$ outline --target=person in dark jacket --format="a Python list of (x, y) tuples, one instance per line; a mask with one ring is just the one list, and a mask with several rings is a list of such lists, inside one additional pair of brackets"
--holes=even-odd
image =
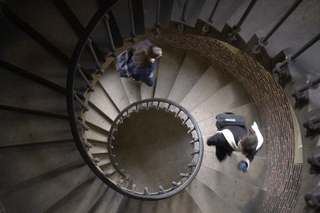
[[(133, 46), (132, 50), (126, 51), (127, 55), (121, 54), (118, 58), (118, 70), (120, 73), (120, 77), (131, 77), (135, 82), (139, 83), (143, 82), (150, 87), (155, 85), (152, 79), (153, 73), (152, 73), (155, 68), (155, 59), (156, 59), (162, 56), (162, 49), (157, 46), (152, 44), (149, 40), (146, 40), (141, 42), (134, 46)], [(125, 73), (126, 74), (122, 74), (122, 72)]]
[(228, 154), (230, 157), (233, 151), (238, 151), (242, 153), (245, 157), (245, 159), (241, 160), (247, 163), (247, 169), (249, 169), (251, 161), (253, 160), (256, 153), (261, 147), (263, 143), (263, 138), (259, 130), (258, 126), (255, 121), (249, 130), (245, 125), (226, 125), (219, 129), (216, 134), (211, 137), (207, 140), (207, 145), (212, 146), (216, 146), (216, 156), (220, 162), (224, 160)]

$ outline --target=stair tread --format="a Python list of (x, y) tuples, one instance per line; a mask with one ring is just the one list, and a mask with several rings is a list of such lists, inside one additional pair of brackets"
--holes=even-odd
[[(14, 65), (30, 72), (41, 77), (49, 80), (65, 88), (66, 82), (66, 78), (68, 70), (67, 65), (56, 57), (46, 50), (36, 42), (6, 19), (6, 17), (2, 17), (0, 26), (0, 30), (7, 33), (0, 34), (0, 45), (4, 51), (0, 51), (0, 58)], [(15, 39), (15, 42), (12, 42), (13, 35)], [(40, 63), (34, 63), (35, 61)]]
[(65, 95), (62, 94), (55, 91), (50, 88), (46, 87), (31, 80), (6, 70), (2, 71), (1, 86), (1, 91), (0, 100), (1, 104), (25, 109), (29, 109), (60, 114), (65, 115), (67, 110), (65, 99)]
[[(98, 197), (107, 187), (99, 178), (95, 177), (87, 181), (79, 187), (73, 190), (56, 205), (52, 208), (50, 208), (51, 213), (52, 212), (54, 211), (59, 212), (88, 212), (90, 209), (92, 204)], [(78, 201), (81, 200), (81, 202)]]
[[(41, 143), (33, 145), (14, 147), (0, 148), (1, 158), (1, 165), (2, 171), (0, 175), (1, 177), (1, 184), (0, 188), (3, 189), (10, 186), (27, 180), (34, 177), (50, 171), (56, 168), (74, 161), (81, 158), (77, 150), (73, 141), (67, 142), (59, 142), (48, 144)], [(13, 156), (19, 156), (19, 159), (13, 159)], [(10, 179), (6, 178), (6, 177), (10, 176)], [(9, 167), (5, 165), (11, 165)]]
[(95, 92), (91, 93), (90, 98), (90, 102), (112, 120), (114, 120), (118, 114), (120, 112), (107, 95), (107, 94), (100, 84), (96, 84), (95, 88)]
[(149, 212), (157, 213), (180, 212), (182, 212), (203, 213), (203, 212), (199, 207), (197, 204), (186, 190), (183, 190), (183, 191), (176, 195), (172, 197), (162, 200), (151, 202), (132, 199), (125, 197), (123, 197), (118, 210), (117, 213), (130, 213), (134, 212), (145, 213), (151, 213)]
[[(10, 1), (5, 4), (12, 10), (20, 17), (51, 42), (66, 54), (70, 56), (72, 54), (74, 47), (78, 40), (78, 37), (67, 22), (58, 9), (55, 5), (53, 1), (43, 2), (40, 3), (38, 0), (33, 0), (26, 2), (14, 1)], [(42, 17), (46, 17), (45, 19)]]
[(130, 78), (120, 78), (122, 83), (127, 97), (129, 102), (129, 104), (131, 104), (137, 101), (141, 100), (140, 84), (139, 84), (135, 82)]
[(180, 103), (180, 104), (186, 108), (190, 111), (191, 111), (209, 98), (215, 93), (219, 91), (223, 87), (232, 81), (232, 80), (222, 69), (222, 68), (215, 64), (211, 64), (211, 65), (201, 77), (199, 80), (186, 96), (183, 99)]
[(108, 188), (106, 192), (103, 194), (101, 198), (96, 204), (89, 212), (96, 213), (106, 213), (104, 212), (113, 213), (117, 213), (118, 208), (124, 196), (110, 188)]
[(191, 113), (197, 121), (198, 122), (200, 122), (207, 119), (211, 117), (215, 117), (218, 114), (224, 112), (242, 105), (248, 103), (248, 99), (246, 95), (241, 88), (240, 84), (235, 81), (233, 81), (227, 85), (214, 95), (195, 109), (191, 111)]
[(107, 142), (108, 136), (108, 131), (104, 130), (102, 130), (102, 129), (95, 126), (90, 125), (90, 130), (85, 132), (86, 138), (89, 139), (98, 141)]
[(70, 130), (70, 126), (67, 119), (55, 118), (51, 117), (34, 115), (23, 113), (4, 110), (0, 110), (1, 119), (4, 124), (0, 130), (1, 140), (1, 146), (5, 146), (21, 144), (34, 143), (46, 141), (56, 141), (68, 139), (71, 139), (72, 137)]
[(211, 189), (196, 178), (191, 182), (191, 183), (186, 189), (198, 205), (202, 211), (203, 212), (236, 212), (240, 213), (241, 212), (228, 203), (222, 198), (213, 191)]
[(163, 52), (162, 57), (158, 60), (160, 61), (157, 80), (156, 84), (156, 88), (154, 97), (157, 98), (167, 98), (173, 85), (177, 75), (179, 71), (180, 65), (185, 55), (185, 52), (176, 48), (168, 47), (167, 46), (162, 48)]
[(216, 151), (209, 151), (205, 150), (202, 166), (218, 171), (228, 176), (244, 182), (251, 185), (255, 186), (261, 189), (264, 189), (266, 183), (267, 177), (267, 173), (268, 163), (267, 159), (255, 156), (254, 160), (253, 160), (247, 173), (244, 173), (237, 168), (240, 161), (246, 157), (239, 152), (233, 152), (233, 154), (224, 161), (220, 163), (216, 156)]
[(265, 191), (258, 188), (249, 184), (243, 182), (231, 177), (227, 176), (222, 173), (208, 168), (204, 166), (202, 166), (197, 176), (197, 179), (206, 185), (218, 195), (231, 205), (238, 209), (241, 212), (245, 212), (249, 213), (254, 212), (258, 212), (263, 202), (263, 198), (265, 197), (266, 193)]
[(199, 55), (190, 51), (191, 52), (187, 52), (187, 54), (182, 64), (178, 74), (173, 85), (168, 97), (168, 99), (178, 103), (180, 103), (182, 100), (188, 93), (197, 82), (198, 80), (203, 74), (209, 66), (210, 64), (211, 63)]
[(85, 120), (90, 123), (101, 128), (106, 130), (108, 132), (111, 127), (112, 123), (107, 119), (103, 113), (99, 111), (94, 107), (89, 104), (89, 112), (88, 110), (85, 114)]
[(117, 107), (120, 111), (124, 109), (125, 107), (129, 105), (129, 101), (124, 88), (123, 87), (122, 83), (114, 63), (111, 63), (106, 69), (104, 74), (99, 80), (100, 83), (108, 95), (116, 105)]

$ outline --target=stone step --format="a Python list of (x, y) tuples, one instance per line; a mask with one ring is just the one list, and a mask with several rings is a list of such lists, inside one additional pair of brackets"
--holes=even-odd
[(47, 2), (41, 2), (37, 0), (32, 0), (27, 2), (13, 1), (6, 2), (6, 4), (10, 9), (47, 39), (63, 52), (70, 57), (71, 57), (74, 48), (79, 38), (75, 32), (70, 26), (66, 19), (61, 15), (61, 13), (53, 1)]
[(0, 101), (2, 105), (10, 106), (25, 109), (29, 109), (59, 114), (63, 115), (67, 115), (67, 109), (65, 101), (65, 95), (61, 94), (50, 88), (44, 86), (35, 82), (30, 79), (27, 79), (17, 74), (5, 69), (0, 68), (2, 74), (1, 83), (0, 97)]
[(203, 161), (202, 166), (218, 171), (230, 177), (237, 179), (246, 183), (257, 187), (261, 189), (264, 189), (266, 183), (267, 177), (267, 171), (268, 165), (267, 159), (255, 156), (254, 160), (251, 162), (250, 167), (247, 173), (244, 173), (238, 169), (238, 163), (246, 157), (239, 152), (233, 152), (232, 156), (226, 158), (226, 160), (220, 163), (216, 156), (215, 149), (214, 151), (205, 150), (204, 158)]
[(199, 78), (200, 78), (210, 65), (210, 62), (206, 60), (202, 57), (199, 55), (190, 51), (191, 52), (187, 52), (187, 54), (182, 64), (179, 72), (176, 78), (172, 88), (169, 94), (168, 99), (178, 103), (180, 103), (182, 100), (188, 93), (197, 82)]
[(117, 213), (119, 206), (124, 196), (110, 188), (107, 188), (101, 195), (101, 197), (96, 201), (92, 207), (88, 212), (89, 213), (106, 213), (104, 212), (113, 213)]
[(224, 200), (230, 205), (234, 206), (236, 208), (241, 212), (251, 213), (254, 212), (258, 212), (263, 202), (266, 192), (252, 185), (246, 183), (240, 180), (228, 176), (223, 173), (213, 170), (205, 166), (202, 166), (196, 178), (203, 183)]
[[(88, 212), (91, 208), (92, 202), (93, 204), (98, 197), (107, 187), (101, 180), (94, 175), (93, 175), (80, 185), (72, 190), (72, 191), (60, 200), (52, 207), (46, 210), (45, 212)], [(81, 200), (81, 202), (78, 201)]]
[(114, 63), (111, 63), (107, 68), (105, 71), (104, 75), (99, 79), (99, 82), (107, 94), (112, 100), (119, 110), (120, 111), (130, 104), (128, 98), (124, 89), (118, 73)]
[(89, 112), (88, 110), (85, 114), (85, 118), (86, 122), (90, 122), (89, 123), (101, 128), (107, 131), (109, 131), (112, 125), (111, 120), (110, 120), (98, 109), (91, 104), (89, 104)]
[[(233, 112), (233, 113), (241, 115), (245, 117), (247, 121), (247, 126), (249, 127), (254, 123), (252, 122), (256, 121), (260, 129), (259, 123), (260, 125), (260, 120), (255, 107), (253, 103), (248, 103), (237, 108), (226, 111), (227, 112)], [(198, 124), (200, 128), (203, 135), (211, 135), (215, 134), (217, 130), (216, 125), (216, 116), (214, 116), (206, 120), (199, 122)]]
[[(23, 212), (26, 210), (31, 213), (34, 212), (42, 212), (48, 208), (53, 205), (71, 191), (77, 186), (91, 176), (92, 172), (87, 165), (84, 165), (82, 161), (81, 163), (73, 164), (61, 170), (54, 171), (53, 173), (47, 173), (38, 177), (22, 183), (14, 187), (0, 193), (2, 203), (2, 207), (9, 212)], [(24, 174), (20, 174), (18, 177), (24, 176)], [(20, 171), (24, 167), (19, 167)], [(18, 206), (17, 201), (21, 201)], [(25, 195), (32, 195), (33, 196), (27, 196)], [(58, 157), (63, 159), (61, 156)]]
[(0, 113), (2, 122), (6, 124), (0, 128), (0, 132), (1, 146), (8, 146), (22, 144), (26, 144), (42, 142), (51, 141), (56, 141), (72, 139), (69, 123), (67, 119), (56, 118), (52, 117), (36, 115), (4, 110), (0, 110)]
[(90, 103), (92, 104), (98, 109), (106, 115), (109, 119), (114, 120), (118, 114), (119, 113), (119, 109), (117, 108), (113, 102), (107, 95), (106, 91), (105, 91), (100, 83), (98, 83), (95, 87), (95, 92), (91, 93), (90, 98)]
[[(240, 213), (240, 211), (228, 203), (221, 197), (212, 190), (198, 179), (196, 177), (186, 189), (203, 212), (229, 212)], [(212, 181), (214, 181), (213, 178)]]
[(148, 201), (143, 201), (132, 199), (125, 197), (123, 197), (123, 198), (118, 209), (117, 213), (130, 213), (134, 212), (145, 213), (151, 213), (149, 212), (157, 213), (180, 212), (182, 212), (203, 213), (203, 212), (195, 201), (189, 193), (185, 190), (183, 190), (183, 191), (176, 195), (172, 197), (162, 200), (152, 202)]
[[(31, 145), (24, 145), (2, 148), (0, 149), (1, 157), (1, 165), (2, 171), (0, 176), (1, 182), (0, 189), (2, 190), (30, 179), (38, 176), (44, 173), (50, 172), (52, 170), (75, 161), (81, 159), (81, 157), (78, 152), (73, 141), (49, 143), (42, 143)], [(10, 164), (10, 167), (6, 166)], [(10, 176), (10, 178), (6, 177)]]
[[(0, 34), (0, 44), (3, 50), (7, 51), (0, 51), (0, 58), (16, 66), (34, 74), (38, 76), (51, 81), (65, 88), (66, 82), (66, 78), (68, 70), (68, 64), (66, 64), (64, 60), (60, 60), (60, 58), (45, 49), (35, 41), (9, 21), (4, 15), (1, 19), (0, 27), (0, 31), (7, 32)], [(13, 34), (15, 39), (12, 43), (12, 38)], [(33, 63), (37, 61), (40, 63)]]
[(183, 61), (186, 53), (184, 51), (174, 48), (167, 46), (163, 46), (163, 53), (161, 59), (160, 57), (160, 62), (159, 67), (155, 93), (154, 97), (157, 98), (167, 98), (170, 92), (180, 68)]
[(232, 80), (219, 66), (215, 64), (211, 64), (211, 65), (201, 77), (198, 81), (185, 97), (183, 99), (180, 103), (183, 106), (188, 110), (191, 111), (208, 99), (216, 92), (220, 90), (226, 85), (232, 81)]
[(233, 81), (227, 85), (204, 102), (199, 106), (193, 110), (192, 109), (191, 113), (197, 121), (198, 123), (212, 117), (215, 117), (217, 114), (228, 111), (232, 109), (248, 103), (248, 99), (246, 95), (241, 88), (241, 87), (238, 82), (234, 81)]
[(104, 142), (107, 142), (108, 136), (108, 131), (102, 129), (98, 127), (92, 125), (88, 125), (90, 129), (90, 130), (85, 132), (86, 138), (92, 140)]

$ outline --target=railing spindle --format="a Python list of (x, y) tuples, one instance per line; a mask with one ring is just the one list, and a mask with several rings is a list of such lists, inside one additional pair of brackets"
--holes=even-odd
[(284, 68), (287, 64), (292, 63), (294, 63), (296, 58), (305, 51), (311, 46), (315, 43), (320, 39), (320, 33), (319, 33), (308, 42), (306, 44), (293, 54), (285, 57), (287, 59), (280, 63), (277, 63), (274, 69), (273, 68), (273, 72), (278, 73), (279, 77), (282, 77), (284, 73)]
[(99, 61), (92, 45), (92, 40), (90, 37), (87, 41), (87, 46), (88, 44), (91, 53), (96, 63), (98, 70), (99, 68), (99, 73), (102, 74), (104, 73), (104, 71), (102, 67), (102, 66)]
[(87, 78), (84, 74), (81, 68), (81, 66), (79, 63), (76, 68), (76, 69), (80, 74), (84, 80), (86, 82), (87, 86), (91, 92), (94, 92), (95, 90), (94, 88)]
[(232, 32), (228, 34), (228, 42), (230, 43), (234, 41), (237, 41), (236, 36), (237, 33), (241, 31), (241, 28), (240, 28), (242, 24), (245, 20), (248, 15), (255, 4), (257, 0), (252, 0), (248, 7), (237, 24), (233, 26), (233, 30)]
[(209, 32), (209, 23), (211, 23), (212, 25), (213, 21), (213, 17), (215, 13), (216, 9), (217, 9), (220, 2), (220, 0), (217, 0), (210, 15), (208, 19), (208, 23), (207, 21), (206, 23), (202, 28), (202, 35), (204, 35)]
[(135, 27), (134, 21), (133, 10), (132, 4), (132, 0), (128, 0), (128, 4), (130, 17), (131, 33), (130, 35), (132, 39), (132, 42), (135, 43), (136, 43), (136, 38), (135, 40), (136, 36)]
[(116, 57), (115, 53), (116, 51), (116, 50), (113, 39), (109, 23), (109, 16), (110, 15), (106, 14), (103, 19), (107, 30), (107, 35), (108, 33), (109, 40), (111, 47), (112, 52), (114, 53), (112, 55), (115, 59)]
[(258, 44), (253, 47), (252, 52), (254, 54), (260, 55), (262, 54), (261, 49), (261, 47), (263, 47), (267, 45), (268, 44), (268, 40), (273, 34), (281, 25), (290, 15), (299, 5), (302, 1), (303, 0), (296, 0), (295, 2), (289, 9), (276, 24), (267, 34), (265, 37), (261, 37), (258, 42)]

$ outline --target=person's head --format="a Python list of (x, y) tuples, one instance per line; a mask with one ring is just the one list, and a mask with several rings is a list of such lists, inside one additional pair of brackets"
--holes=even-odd
[(241, 151), (243, 155), (253, 154), (256, 150), (257, 144), (258, 144), (258, 140), (256, 135), (253, 129), (249, 129), (248, 133), (244, 136), (242, 138), (240, 141), (241, 143)]
[(149, 58), (156, 59), (162, 56), (162, 49), (159, 47), (154, 45), (150, 45), (146, 50), (146, 54)]
[(151, 62), (152, 64), (151, 59), (156, 59), (162, 56), (162, 49), (159, 47), (154, 45), (150, 45), (144, 42), (139, 42), (141, 43), (137, 44), (135, 53), (134, 54), (135, 56), (134, 63), (136, 67), (143, 67), (149, 65)]

